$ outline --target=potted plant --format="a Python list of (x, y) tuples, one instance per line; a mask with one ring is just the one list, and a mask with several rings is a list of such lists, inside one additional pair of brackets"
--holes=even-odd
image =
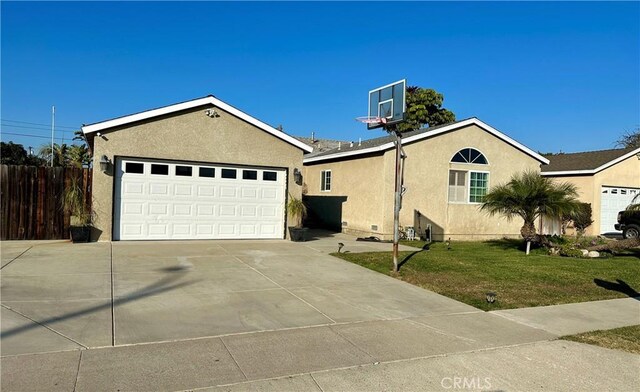
[(66, 212), (70, 213), (70, 235), (73, 243), (84, 242), (89, 242), (91, 229), (91, 214), (85, 200), (82, 181), (78, 175), (71, 179), (69, 186), (65, 188), (63, 195), (63, 207)]
[(287, 210), (289, 214), (293, 219), (296, 224), (295, 226), (289, 226), (289, 232), (291, 240), (297, 242), (302, 241), (306, 241), (306, 235), (308, 228), (302, 227), (302, 222), (307, 213), (307, 207), (301, 199), (296, 198), (289, 194), (289, 200), (287, 206)]

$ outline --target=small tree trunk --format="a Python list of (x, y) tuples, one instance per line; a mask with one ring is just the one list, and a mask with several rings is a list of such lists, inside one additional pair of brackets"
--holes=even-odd
[(530, 251), (530, 249), (531, 241), (527, 241), (526, 246), (526, 255), (529, 255)]

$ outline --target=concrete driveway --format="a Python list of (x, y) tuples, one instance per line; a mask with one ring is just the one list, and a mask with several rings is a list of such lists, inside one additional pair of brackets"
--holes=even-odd
[[(153, 342), (352, 322), (478, 311), (471, 307), (329, 256), (326, 252), (335, 252), (339, 241), (346, 242), (345, 251), (381, 250), (390, 248), (390, 244), (358, 243), (346, 237), (328, 237), (304, 243), (281, 241), (229, 241), (129, 242), (71, 244), (64, 242), (36, 244), (2, 269), (2, 355)], [(15, 257), (26, 244), (8, 243), (2, 245), (8, 258)]]
[[(91, 244), (3, 242), (2, 247), (2, 390), (181, 390), (227, 385), (230, 390), (260, 389), (287, 390), (356, 390), (361, 378), (387, 386), (396, 361), (411, 361), (532, 344), (548, 344), (556, 335), (489, 313), (327, 255), (337, 250), (337, 242), (345, 243), (344, 251), (389, 250), (390, 244), (356, 242), (349, 236), (322, 234), (311, 241), (299, 244), (286, 241), (207, 241), (95, 243)], [(627, 385), (632, 376), (628, 358), (615, 355), (601, 371), (613, 373), (621, 385)], [(543, 353), (505, 351), (499, 360), (507, 364), (517, 358), (543, 357), (545, 350), (562, 352), (562, 348), (543, 346)], [(362, 374), (342, 370), (365, 367)], [(504, 385), (511, 385), (505, 377), (492, 385)], [(418, 362), (411, 366), (432, 368), (429, 363)], [(413, 390), (418, 385), (396, 384)], [(565, 355), (577, 355), (575, 347)], [(501, 367), (495, 364), (492, 375)]]

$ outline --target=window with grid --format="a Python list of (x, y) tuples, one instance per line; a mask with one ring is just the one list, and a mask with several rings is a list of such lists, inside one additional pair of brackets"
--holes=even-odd
[(330, 170), (326, 170), (321, 172), (321, 191), (330, 191), (331, 189), (331, 172)]
[(487, 193), (488, 183), (488, 173), (474, 172), (470, 172), (469, 197), (469, 203), (480, 203), (484, 201), (484, 197)]

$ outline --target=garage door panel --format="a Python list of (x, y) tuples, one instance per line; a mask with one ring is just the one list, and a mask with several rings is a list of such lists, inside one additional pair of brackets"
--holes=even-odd
[(198, 193), (197, 191), (198, 196), (205, 196), (214, 197), (215, 195), (215, 187), (211, 185), (198, 185)]
[(237, 188), (234, 186), (221, 186), (220, 189), (220, 193), (219, 195), (221, 199), (227, 198), (228, 199), (235, 199), (237, 196)]
[(152, 216), (164, 216), (168, 215), (168, 205), (165, 203), (149, 203), (149, 215)]
[[(118, 159), (116, 174), (115, 219), (114, 238), (127, 240), (150, 239), (282, 238), (284, 233), (284, 207), (286, 191), (284, 170), (234, 168), (227, 166), (184, 164), (173, 162), (154, 162), (137, 159)], [(136, 173), (127, 173), (127, 163), (131, 163)], [(176, 175), (178, 165), (183, 176)], [(224, 170), (226, 176), (231, 178), (220, 178)]]

